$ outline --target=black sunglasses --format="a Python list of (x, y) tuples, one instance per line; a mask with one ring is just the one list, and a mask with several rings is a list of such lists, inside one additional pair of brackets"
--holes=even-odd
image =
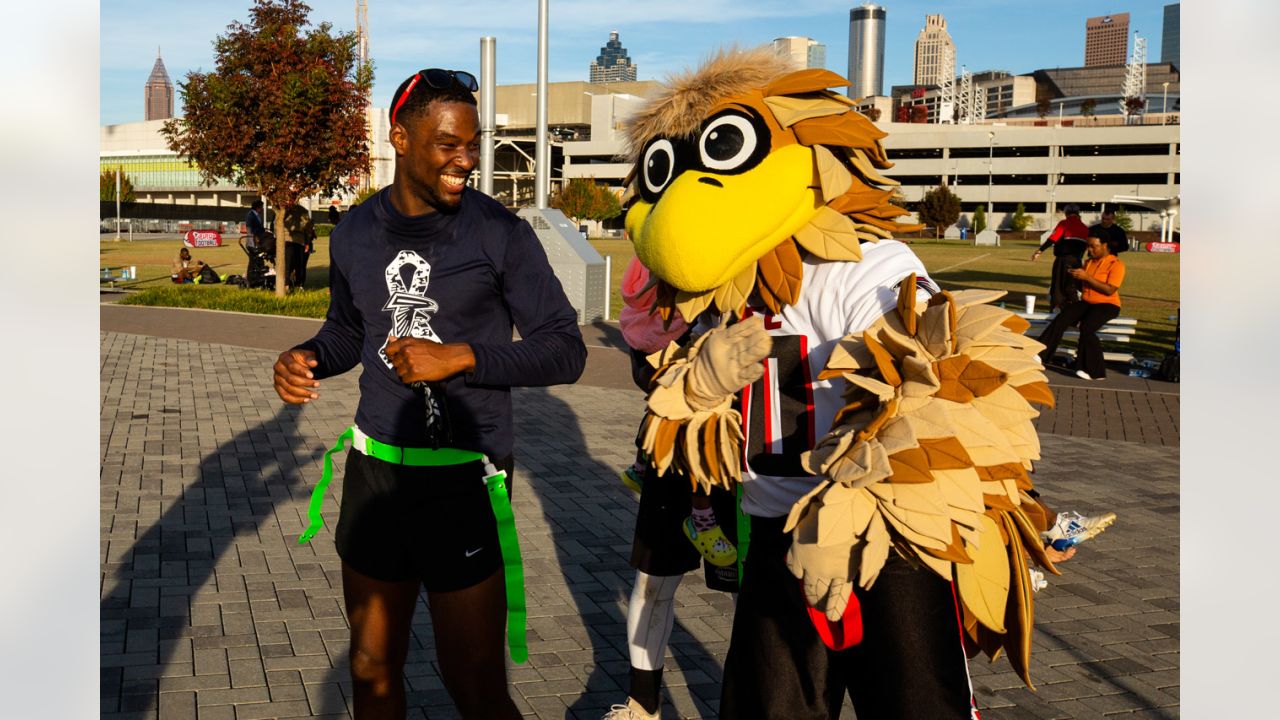
[(391, 112), (390, 119), (391, 124), (394, 125), (397, 112), (407, 99), (419, 81), (425, 80), (429, 87), (440, 90), (449, 88), (456, 84), (471, 92), (477, 92), (479, 87), (475, 76), (465, 71), (443, 69), (439, 68), (431, 68), (422, 70), (415, 74), (394, 106)]

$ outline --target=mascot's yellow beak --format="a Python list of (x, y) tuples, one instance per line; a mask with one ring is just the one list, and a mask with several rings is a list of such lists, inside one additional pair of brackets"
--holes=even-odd
[(734, 278), (767, 252), (807, 224), (822, 204), (820, 188), (814, 187), (814, 156), (811, 148), (795, 143), (773, 151), (745, 174), (728, 175), (689, 170), (678, 176), (655, 203), (636, 201), (626, 217), (626, 227), (641, 262), (677, 289), (695, 293), (711, 290)]

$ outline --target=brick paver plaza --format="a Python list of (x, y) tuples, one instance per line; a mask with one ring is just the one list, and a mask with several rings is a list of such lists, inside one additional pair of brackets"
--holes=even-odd
[[(101, 629), (102, 717), (222, 720), (285, 717), (351, 718), (347, 628), (332, 532), (342, 488), (340, 471), (325, 502), (326, 527), (309, 545), (296, 545), (324, 451), (354, 416), (357, 372), (322, 382), (322, 399), (301, 408), (284, 406), (270, 388), (273, 351), (112, 331), (104, 320), (101, 347)], [(1032, 673), (1038, 691), (1026, 690), (1005, 661), (971, 660), (974, 687), (985, 718), (1179, 717), (1179, 461), (1176, 393), (1075, 387), (1054, 376), (1059, 407), (1039, 419), (1044, 454), (1035, 479), (1051, 507), (1092, 512), (1113, 509), (1120, 519), (1106, 534), (1089, 543), (1038, 596)], [(528, 587), (530, 661), (510, 668), (513, 697), (527, 718), (597, 718), (624, 696), (628, 673), (624, 619), (634, 573), (627, 563), (637, 500), (617, 481), (617, 471), (631, 460), (642, 395), (633, 388), (582, 385), (517, 390), (515, 504)], [(715, 718), (733, 603), (690, 574), (677, 594), (676, 624), (666, 665), (664, 717)], [(410, 717), (456, 718), (436, 668), (431, 623), (421, 599), (408, 664)]]

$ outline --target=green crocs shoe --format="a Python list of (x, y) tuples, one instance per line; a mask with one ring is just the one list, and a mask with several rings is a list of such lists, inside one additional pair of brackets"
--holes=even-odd
[(637, 495), (641, 494), (644, 481), (643, 474), (636, 472), (633, 466), (629, 466), (620, 473), (620, 479), (625, 486)]
[(727, 539), (719, 525), (700, 533), (696, 530), (691, 517), (687, 517), (682, 526), (685, 535), (707, 561), (716, 567), (727, 567), (733, 565), (737, 562), (737, 554), (736, 549)]

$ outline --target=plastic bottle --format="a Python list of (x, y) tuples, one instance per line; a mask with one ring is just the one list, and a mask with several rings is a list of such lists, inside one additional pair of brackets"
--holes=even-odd
[(1130, 368), (1128, 372), (1128, 376), (1143, 378), (1149, 378), (1152, 376), (1152, 372), (1149, 368), (1135, 366)]

